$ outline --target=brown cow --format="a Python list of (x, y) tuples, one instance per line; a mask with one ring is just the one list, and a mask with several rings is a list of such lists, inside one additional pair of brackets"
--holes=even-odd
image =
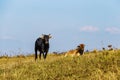
[(83, 44), (81, 44), (77, 46), (77, 52), (81, 54), (79, 55), (83, 55), (84, 51), (84, 49), (85, 45)]
[(81, 45), (78, 45), (76, 49), (73, 50), (69, 50), (66, 54), (65, 52), (65, 57), (68, 56), (73, 56), (71, 57), (76, 56), (83, 55), (84, 51), (84, 49), (85, 45), (83, 44), (79, 44)]

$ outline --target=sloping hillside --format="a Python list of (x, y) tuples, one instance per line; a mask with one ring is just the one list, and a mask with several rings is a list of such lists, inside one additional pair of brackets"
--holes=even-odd
[(64, 55), (58, 55), (52, 54), (48, 55), (47, 59), (45, 60), (37, 60), (37, 62), (34, 61), (34, 57), (33, 56), (19, 57), (10, 57), (12, 58), (6, 57), (7, 58), (1, 57), (0, 60), (0, 80), (120, 80), (120, 51), (118, 50), (119, 51), (111, 52), (107, 51), (99, 52), (92, 53), (92, 52), (87, 53), (82, 56), (76, 57), (64, 57)]

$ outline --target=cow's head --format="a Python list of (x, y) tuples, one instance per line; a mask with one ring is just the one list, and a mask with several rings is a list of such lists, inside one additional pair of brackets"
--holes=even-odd
[(77, 47), (77, 49), (84, 50), (85, 44), (79, 44)]
[(46, 45), (47, 44), (49, 43), (49, 39), (52, 37), (50, 33), (49, 35), (42, 34), (42, 39), (44, 39)]
[(82, 56), (84, 52), (84, 50), (85, 45), (84, 44), (80, 44), (79, 46), (78, 44), (76, 51), (77, 49), (77, 53), (78, 51)]

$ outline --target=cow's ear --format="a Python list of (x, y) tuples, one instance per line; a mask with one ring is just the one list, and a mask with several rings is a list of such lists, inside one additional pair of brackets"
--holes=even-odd
[(51, 34), (49, 34), (49, 38), (52, 38)]

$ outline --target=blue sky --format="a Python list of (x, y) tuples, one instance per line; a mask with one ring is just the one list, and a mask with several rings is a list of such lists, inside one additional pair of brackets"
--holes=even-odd
[(49, 34), (49, 32), (52, 36), (52, 38), (50, 41), (50, 52), (57, 51), (61, 51), (59, 52), (65, 51), (76, 48), (77, 44), (84, 43), (86, 46), (85, 50), (86, 49), (90, 50), (95, 48), (100, 49), (103, 47), (107, 47), (108, 44), (112, 44), (115, 47), (120, 48), (120, 36), (119, 38), (120, 32), (120, 1), (118, 0), (0, 0), (0, 53), (3, 54), (6, 52), (9, 54), (13, 53), (16, 54), (20, 51), (26, 53), (30, 53), (34, 52), (34, 43), (37, 38), (42, 34)]

